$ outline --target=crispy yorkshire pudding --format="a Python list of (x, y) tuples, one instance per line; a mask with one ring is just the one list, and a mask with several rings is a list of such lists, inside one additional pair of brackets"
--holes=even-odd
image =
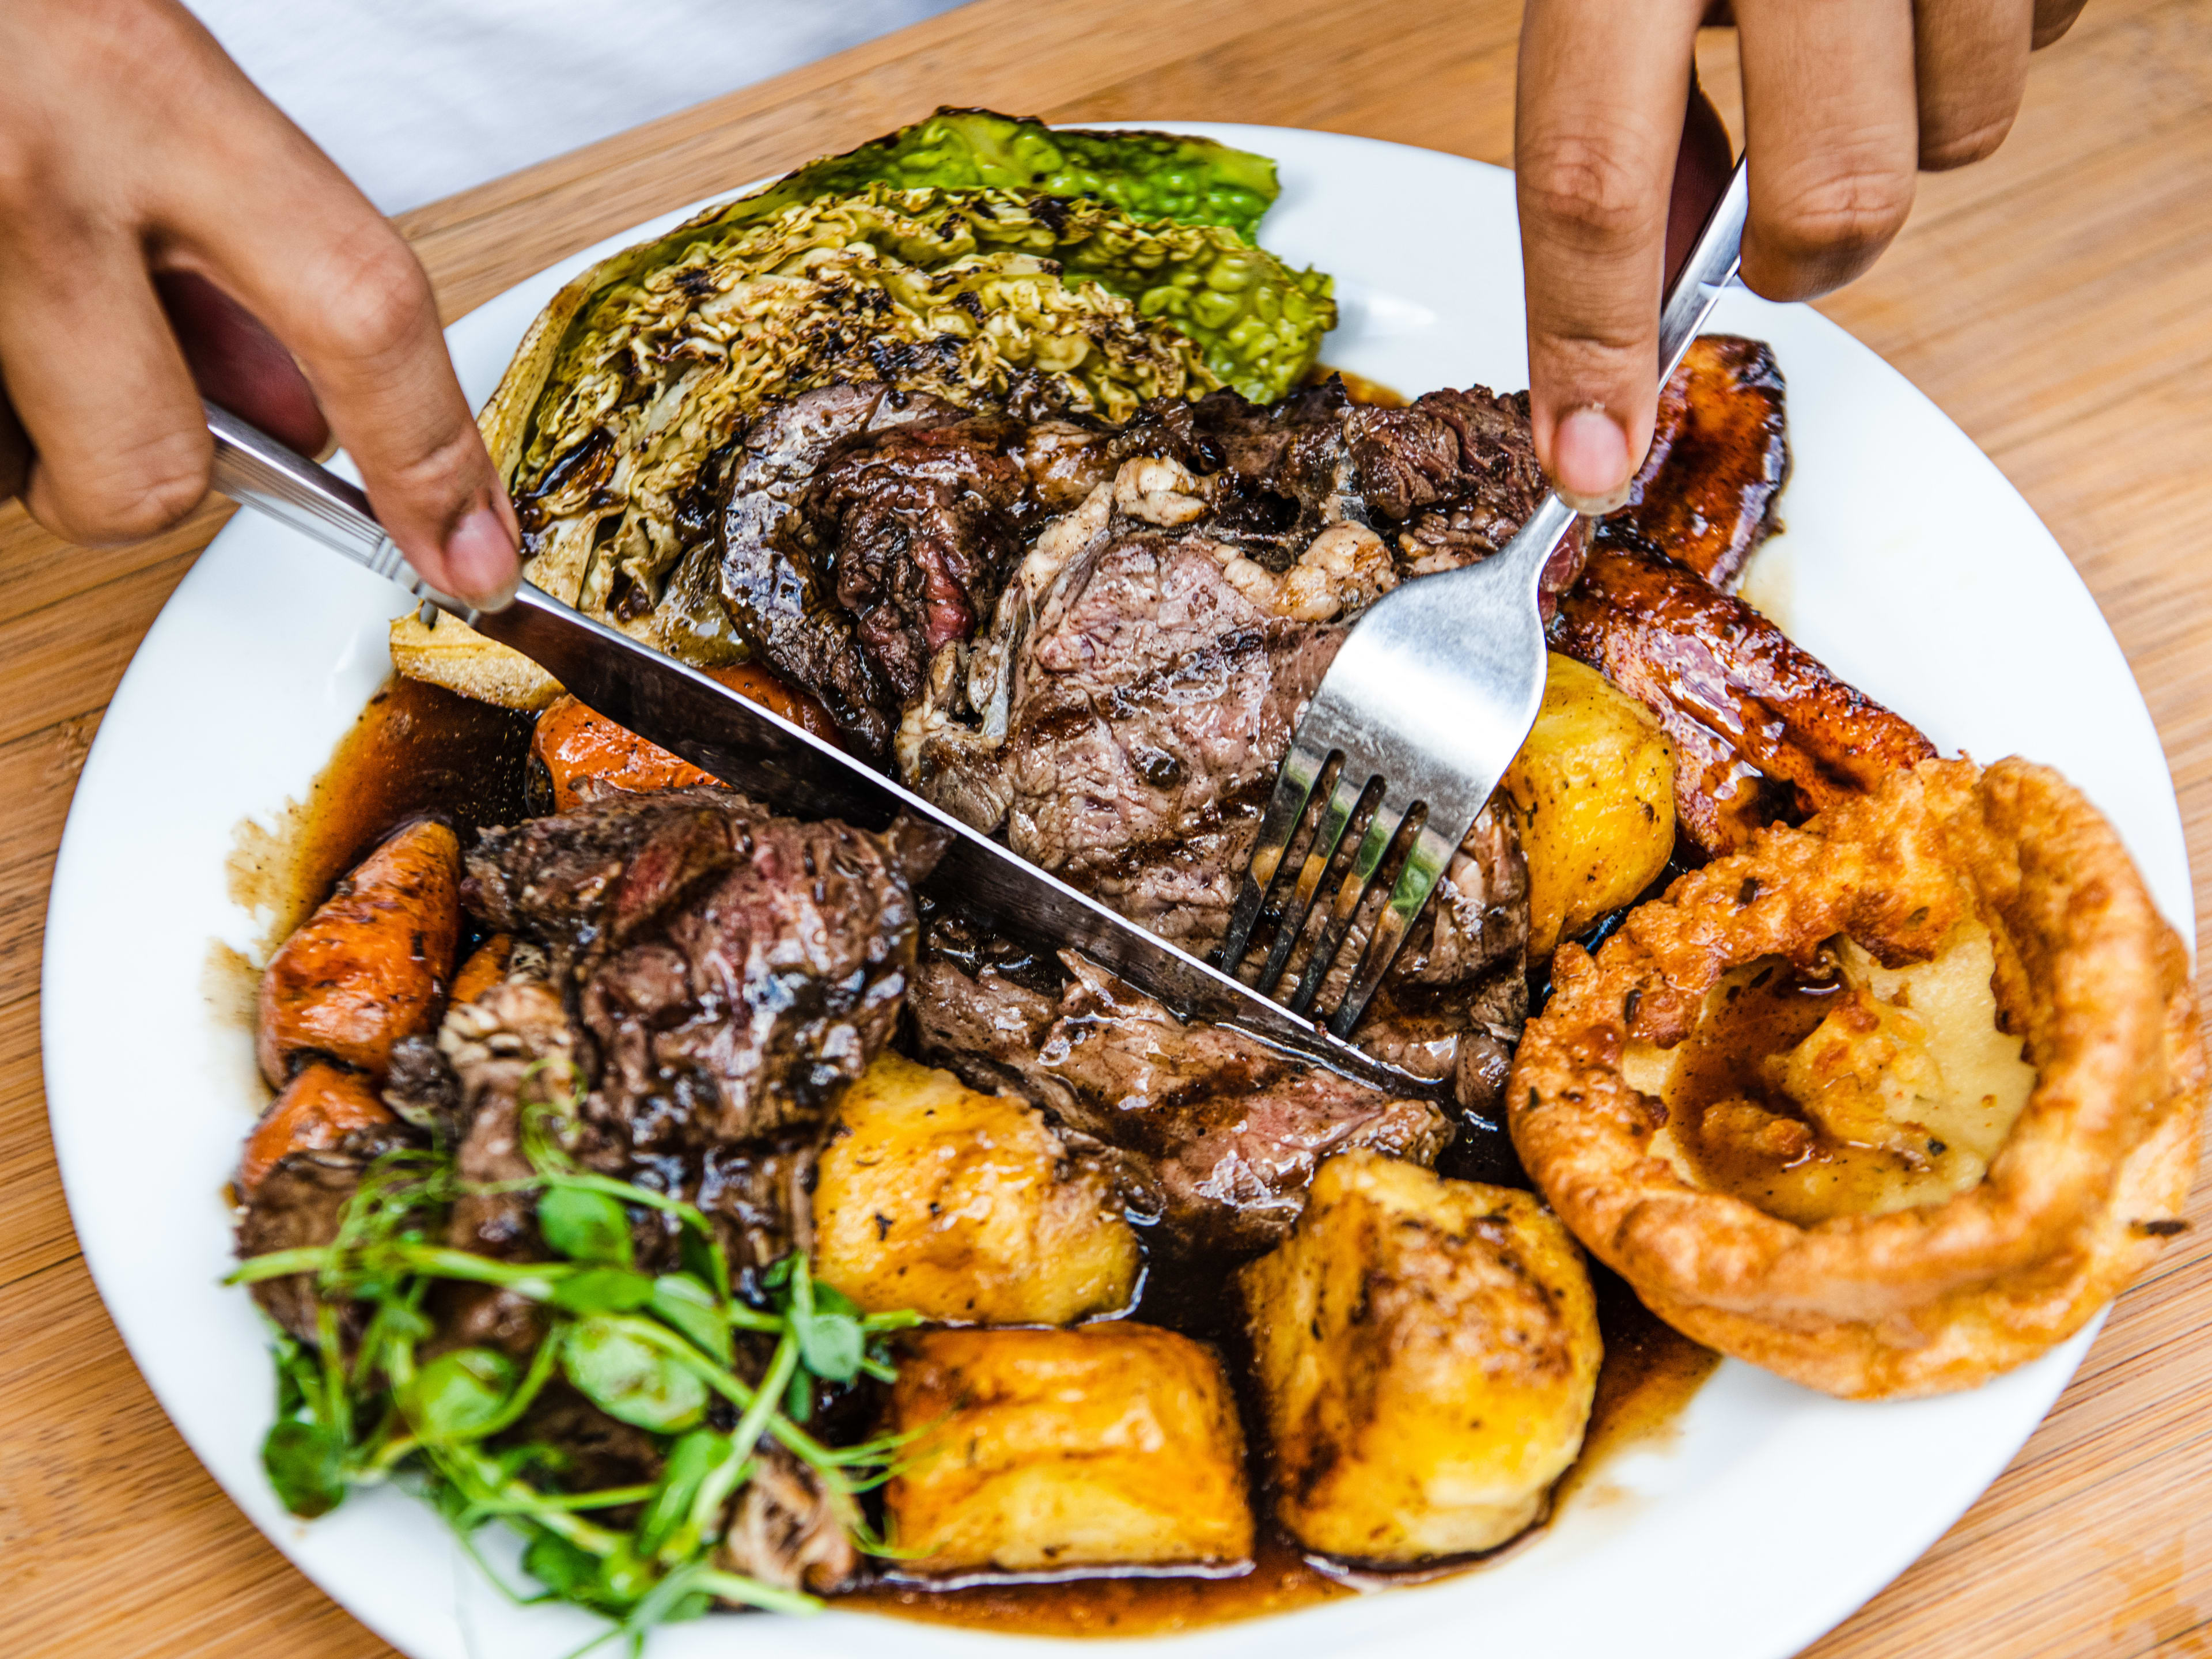
[(1970, 762), (1926, 762), (1796, 828), (1775, 827), (1638, 908), (1595, 957), (1563, 945), (1548, 1008), (1528, 1026), (1509, 1086), (1512, 1136), (1530, 1175), (1572, 1231), (1660, 1316), (1693, 1339), (1840, 1397), (1879, 1398), (1956, 1391), (2033, 1358), (2071, 1334), (2140, 1272), (2173, 1232), (2194, 1172), (2205, 1066), (2185, 956), (2107, 822), (2054, 771), (2012, 758), (1981, 771)]

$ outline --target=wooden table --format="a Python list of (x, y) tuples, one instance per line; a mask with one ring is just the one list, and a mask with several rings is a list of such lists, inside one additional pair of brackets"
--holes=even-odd
[[(2162, 735), (2188, 822), (2199, 916), (2212, 916), (2212, 0), (2094, 0), (2071, 37), (2036, 61), (2019, 128), (1991, 164), (1924, 182), (1913, 223), (1876, 272), (1823, 307), (1924, 388), (1996, 459), (2070, 551), (2130, 656)], [(216, 508), (141, 546), (65, 551), (9, 507), (0, 509), (0, 1638), (11, 1655), (330, 1658), (391, 1651), (285, 1564), (219, 1492), (154, 1404), (93, 1291), (70, 1227), (46, 1129), (38, 1054), (37, 972), (47, 880), (76, 775), (111, 692), (143, 632), (224, 515)], [(1502, 0), (983, 0), (927, 23), (404, 216), (450, 318), (576, 248), (655, 213), (889, 130), (943, 103), (980, 104), (1054, 118), (1218, 118), (1332, 129), (1509, 161), (1516, 6)], [(2212, 1237), (2197, 1231), (2127, 1295), (2055, 1412), (1979, 1504), (1904, 1577), (1811, 1651), (1843, 1656), (2212, 1655)], [(1701, 48), (1717, 99), (1733, 94), (1732, 38), (1711, 33)]]

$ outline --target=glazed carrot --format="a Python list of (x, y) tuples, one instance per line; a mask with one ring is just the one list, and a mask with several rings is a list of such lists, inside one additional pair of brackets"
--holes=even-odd
[(240, 1195), (250, 1195), (276, 1164), (292, 1152), (334, 1148), (351, 1132), (393, 1121), (393, 1115), (380, 1103), (367, 1078), (319, 1060), (306, 1066), (287, 1084), (246, 1141), (236, 1182)]
[(454, 978), (448, 1001), (459, 1006), (475, 1001), (479, 995), (504, 977), (514, 944), (512, 936), (499, 933), (484, 939), (464, 963)]
[(713, 782), (712, 776), (600, 715), (569, 695), (562, 695), (544, 710), (534, 729), (531, 752), (548, 769), (555, 811), (564, 812), (580, 803), (580, 786), (588, 780), (631, 792), (642, 793)]
[(841, 744), (836, 726), (825, 708), (811, 696), (794, 688), (769, 670), (757, 665), (747, 664), (706, 671), (714, 678), (737, 692), (826, 742)]
[[(532, 734), (532, 754), (548, 769), (555, 811), (567, 811), (579, 803), (580, 785), (586, 780), (639, 793), (714, 782), (711, 775), (598, 714), (566, 694), (545, 708)], [(835, 725), (813, 698), (795, 691), (768, 670), (750, 664), (708, 671), (711, 675), (741, 695), (828, 741), (837, 742)]]
[(286, 940), (269, 965), (260, 987), (258, 1054), (261, 1069), (272, 1086), (283, 1086), (295, 1056), (308, 1052), (326, 1055), (373, 1075), (381, 1075), (396, 1041), (428, 1028), (441, 1012), (459, 936), (459, 848), (453, 832), (443, 824), (424, 820), (393, 835), (340, 883), (331, 897)]

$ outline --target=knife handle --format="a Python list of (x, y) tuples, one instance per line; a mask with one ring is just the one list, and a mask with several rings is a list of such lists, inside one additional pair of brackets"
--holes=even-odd
[(372, 514), (366, 495), (357, 487), (290, 449), (233, 414), (203, 401), (204, 412), (216, 448), (211, 483), (217, 491), (300, 531), (376, 574), (397, 584), (415, 598), (472, 624), (479, 612), (464, 601), (433, 587), (418, 574)]

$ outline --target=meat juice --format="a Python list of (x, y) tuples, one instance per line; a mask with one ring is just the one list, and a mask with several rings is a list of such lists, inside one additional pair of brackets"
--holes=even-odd
[[(947, 1590), (889, 1581), (845, 1594), (839, 1601), (895, 1616), (1061, 1637), (1123, 1637), (1161, 1633), (1268, 1615), (1391, 1585), (1427, 1583), (1479, 1569), (1524, 1547), (1533, 1533), (1483, 1556), (1395, 1573), (1352, 1573), (1313, 1563), (1272, 1521), (1263, 1458), (1231, 1258), (1214, 1253), (1170, 1254), (1155, 1243), (1134, 1317), (1212, 1343), (1224, 1356), (1239, 1391), (1251, 1457), (1250, 1484), (1260, 1522), (1251, 1570), (1233, 1577), (1103, 1573), (1054, 1582), (983, 1582)], [(372, 700), (317, 780), (288, 837), (277, 937), (306, 916), (348, 870), (392, 830), (427, 812), (444, 817), (463, 835), (532, 813), (528, 751), (533, 717), (469, 701), (437, 687), (394, 678)], [(1593, 1478), (1620, 1451), (1666, 1433), (1717, 1360), (1646, 1312), (1617, 1278), (1591, 1263), (1606, 1355), (1582, 1455), (1558, 1487), (1559, 1503), (1594, 1496)], [(1523, 1184), (1502, 1134), (1445, 1153), (1442, 1173)]]

